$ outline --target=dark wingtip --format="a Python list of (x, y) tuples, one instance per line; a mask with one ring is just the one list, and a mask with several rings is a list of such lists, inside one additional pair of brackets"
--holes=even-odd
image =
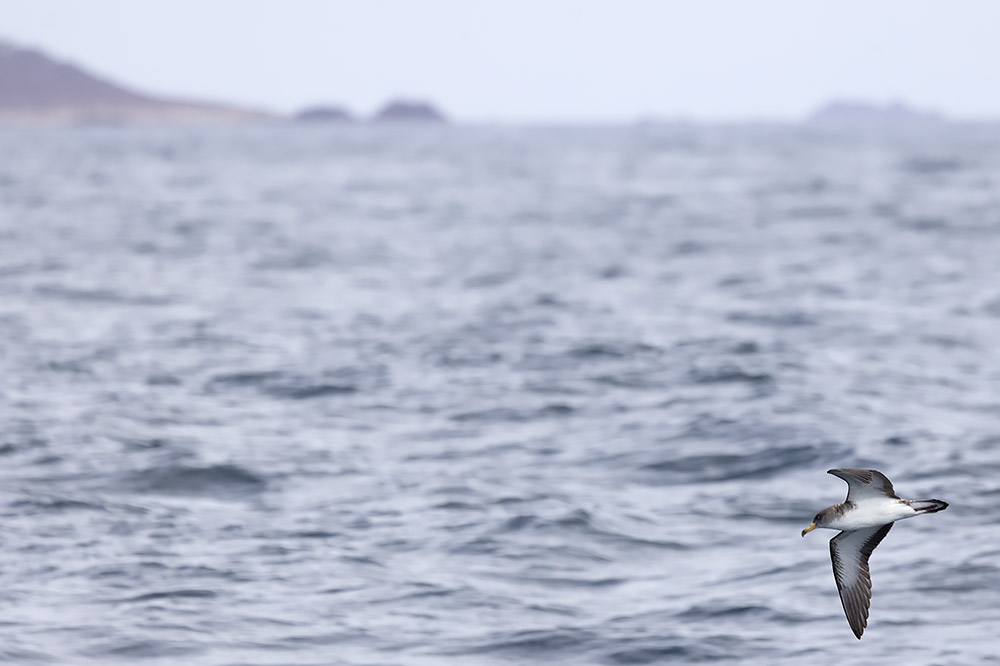
[(865, 628), (864, 626), (860, 626), (856, 627), (855, 626), (851, 626), (853, 632), (858, 640), (861, 640), (862, 636), (864, 632)]

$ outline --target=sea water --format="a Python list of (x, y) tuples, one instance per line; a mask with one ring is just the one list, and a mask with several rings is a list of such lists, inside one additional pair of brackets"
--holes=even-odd
[[(463, 127), (272, 126), (260, 128), (4, 130), (0, 142), (0, 662), (31, 664), (646, 664), (718, 662), (749, 664), (991, 663), (1000, 655), (1000, 139), (996, 126), (841, 129), (803, 126)], [(873, 602), (868, 630), (859, 644), (843, 616), (823, 531), (799, 537), (817, 510), (843, 499), (847, 486), (824, 471), (847, 466), (880, 469), (903, 497), (946, 499), (949, 510), (898, 525), (872, 556)]]

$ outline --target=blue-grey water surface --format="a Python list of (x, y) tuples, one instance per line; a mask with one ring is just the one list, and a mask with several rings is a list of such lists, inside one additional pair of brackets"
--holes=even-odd
[[(719, 662), (747, 664), (1000, 663), (1000, 131), (988, 125), (853, 131), (798, 127), (649, 126), (613, 128), (449, 128), (287, 127), (169, 130), (86, 129), (0, 133), (0, 662), (31, 664), (645, 664)], [(828, 467), (877, 467), (904, 497), (946, 499), (948, 511), (899, 524), (872, 557), (873, 604), (868, 631), (860, 643), (846, 625), (831, 571), (826, 531), (798, 536), (818, 509), (843, 499), (846, 488)]]

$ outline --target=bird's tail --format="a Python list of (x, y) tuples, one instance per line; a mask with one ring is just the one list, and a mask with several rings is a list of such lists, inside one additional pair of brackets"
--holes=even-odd
[(946, 509), (949, 505), (948, 503), (937, 499), (928, 499), (924, 500), (912, 500), (907, 503), (918, 513), (934, 513)]

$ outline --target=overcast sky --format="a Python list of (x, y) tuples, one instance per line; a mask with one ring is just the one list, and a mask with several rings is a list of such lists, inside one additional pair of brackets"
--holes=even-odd
[(468, 120), (615, 121), (646, 117), (723, 119), (796, 118), (830, 98), (898, 99), (965, 117), (1000, 117), (1000, 0), (554, 0), (0, 0), (0, 38), (42, 49), (141, 90), (184, 97), (233, 102), (284, 111), (319, 102), (340, 103), (365, 114), (392, 96), (430, 98), (456, 117)]

